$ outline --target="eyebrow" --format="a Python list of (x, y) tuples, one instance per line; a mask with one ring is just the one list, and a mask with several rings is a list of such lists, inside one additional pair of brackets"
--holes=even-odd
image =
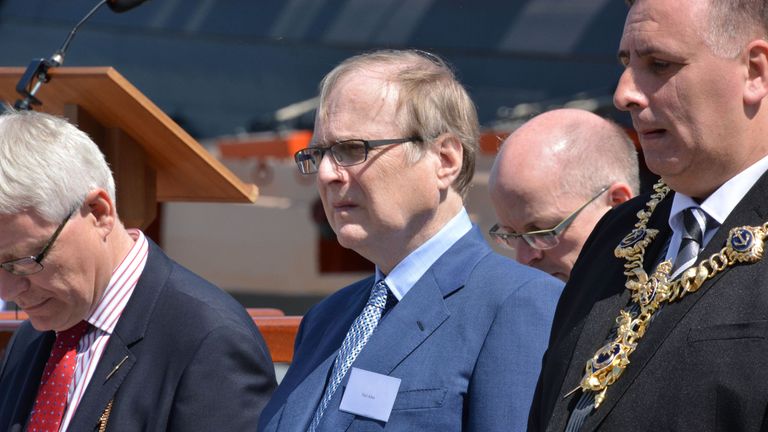
[(43, 248), (45, 244), (45, 239), (37, 243), (33, 243), (31, 247), (30, 247), (33, 251), (27, 254), (19, 252), (21, 250), (16, 244), (10, 250), (5, 253), (0, 253), (0, 262), (4, 262), (11, 261), (18, 259), (30, 257), (35, 256)]

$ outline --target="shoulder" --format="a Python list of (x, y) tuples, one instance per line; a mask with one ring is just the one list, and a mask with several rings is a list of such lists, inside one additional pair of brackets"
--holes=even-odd
[[(164, 277), (156, 281), (161, 284), (158, 286), (140, 281), (133, 295), (139, 296), (136, 303), (152, 310), (150, 326), (154, 328), (164, 327), (173, 332), (178, 332), (178, 328), (184, 328), (184, 334), (197, 338), (203, 337), (209, 333), (223, 329), (228, 329), (261, 341), (261, 337), (252, 319), (243, 306), (230, 295), (208, 281), (167, 257), (163, 252), (157, 249), (156, 253), (148, 259), (160, 261), (164, 271)], [(146, 267), (151, 267), (149, 261)], [(153, 304), (148, 304), (150, 299)]]
[(638, 219), (637, 213), (645, 208), (647, 203), (650, 199), (650, 193), (634, 197), (634, 198), (608, 211), (598, 223), (595, 227), (592, 233), (593, 235), (601, 233), (619, 231), (625, 235), (629, 232), (634, 224)]
[(525, 296), (529, 293), (544, 300), (557, 299), (562, 291), (563, 283), (551, 276), (539, 270), (521, 264), (507, 257), (498, 254), (494, 252), (490, 252), (481, 259), (472, 271), (467, 281), (467, 288), (476, 285), (482, 286), (485, 292), (497, 293), (506, 298), (513, 296)]
[(42, 342), (46, 339), (54, 340), (54, 336), (53, 332), (41, 332), (34, 329), (29, 320), (25, 320), (14, 333), (6, 348), (5, 358), (2, 364), (3, 368), (0, 371), (1, 376), (6, 365), (14, 360), (26, 356), (30, 350), (35, 349)]
[(50, 346), (55, 338), (54, 332), (39, 332), (32, 327), (31, 323), (27, 320), (15, 331), (9, 343), (6, 347), (6, 352), (0, 363), (0, 405), (6, 403), (4, 396), (7, 389), (21, 386), (20, 382), (27, 379), (34, 364), (46, 361), (40, 356), (46, 356), (50, 351), (46, 346)]

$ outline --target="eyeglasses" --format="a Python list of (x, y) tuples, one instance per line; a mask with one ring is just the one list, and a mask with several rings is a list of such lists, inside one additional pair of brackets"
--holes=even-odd
[(14, 275), (25, 276), (36, 274), (43, 270), (42, 260), (45, 258), (51, 247), (57, 238), (67, 222), (71, 217), (74, 211), (69, 213), (66, 217), (60, 224), (38, 255), (20, 258), (0, 263), (0, 268)]
[(312, 174), (317, 172), (320, 164), (325, 153), (329, 151), (337, 165), (346, 167), (360, 164), (366, 161), (370, 149), (381, 146), (395, 144), (402, 144), (408, 142), (419, 142), (423, 140), (419, 137), (414, 136), (406, 138), (373, 140), (354, 139), (338, 141), (331, 145), (326, 147), (319, 146), (302, 149), (295, 153), (294, 158), (301, 174)]
[(610, 188), (610, 185), (604, 187), (596, 194), (580, 207), (553, 228), (544, 230), (531, 231), (526, 233), (502, 232), (500, 226), (496, 223), (489, 231), (489, 235), (500, 245), (509, 249), (515, 249), (513, 241), (521, 238), (532, 248), (540, 250), (546, 250), (556, 247), (559, 243), (559, 236), (569, 227), (579, 214), (584, 209)]

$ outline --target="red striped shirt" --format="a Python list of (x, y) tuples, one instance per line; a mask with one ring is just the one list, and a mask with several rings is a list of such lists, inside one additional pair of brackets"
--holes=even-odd
[(148, 248), (147, 240), (141, 231), (129, 228), (128, 232), (135, 241), (134, 245), (113, 272), (109, 283), (95, 309), (86, 319), (91, 325), (87, 333), (81, 340), (77, 349), (75, 374), (69, 389), (68, 404), (59, 432), (66, 431), (84, 393), (102, 356), (106, 346), (147, 262)]

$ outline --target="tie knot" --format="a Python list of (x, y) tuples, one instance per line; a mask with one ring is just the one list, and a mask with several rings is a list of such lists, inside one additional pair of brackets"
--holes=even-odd
[(368, 304), (372, 305), (383, 310), (386, 305), (388, 293), (388, 285), (382, 280), (375, 284), (371, 292), (371, 294), (368, 300)]
[(56, 335), (56, 343), (61, 344), (65, 346), (76, 346), (79, 341), (86, 332), (89, 326), (88, 322), (83, 320), (78, 323), (74, 326), (66, 330), (58, 332)]
[[(703, 211), (695, 207), (690, 207), (683, 210), (683, 223), (684, 227), (682, 235), (683, 239), (692, 240), (701, 245), (703, 237), (703, 230), (701, 224), (697, 215), (702, 216)], [(706, 225), (706, 217), (704, 217), (704, 222)]]

